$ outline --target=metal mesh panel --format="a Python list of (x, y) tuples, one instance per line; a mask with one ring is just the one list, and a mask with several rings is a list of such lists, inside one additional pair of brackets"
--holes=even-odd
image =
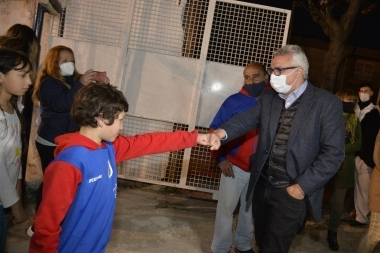
[[(169, 162), (166, 171), (165, 178), (162, 179), (162, 181), (173, 183), (179, 183), (182, 167), (184, 152), (184, 150), (180, 150), (178, 151), (170, 152), (169, 158)], [(188, 125), (178, 123), (174, 123), (173, 126), (173, 131), (181, 130), (183, 131), (187, 131), (188, 129)]]
[[(218, 190), (221, 172), (214, 158), (211, 157), (211, 153), (208, 146), (201, 146), (199, 145), (194, 148), (192, 148), (191, 152), (189, 168), (187, 178), (186, 185), (208, 189)], [(210, 129), (201, 127), (195, 127), (201, 133), (208, 133)]]
[(186, 4), (186, 7), (183, 14), (183, 23), (182, 21), (184, 33), (183, 50), (183, 56), (193, 58), (199, 59), (200, 55), (204, 32), (207, 14), (207, 9), (209, 4), (208, 0), (199, 1), (199, 0), (192, 1), (188, 0)]
[[(150, 155), (136, 158), (123, 162), (118, 165), (118, 171), (119, 175), (123, 175), (129, 178), (142, 178), (150, 180), (155, 180), (175, 183), (179, 183), (182, 166), (184, 150), (179, 150), (181, 151), (170, 152)], [(151, 132), (171, 132), (177, 130), (187, 130), (189, 126), (182, 124), (174, 123), (149, 119), (127, 116), (123, 124), (124, 129), (121, 134), (129, 136)]]
[(52, 35), (53, 36), (82, 41), (112, 46), (120, 46), (122, 33), (126, 18), (127, 10), (127, 2), (123, 0), (110, 0), (106, 1), (100, 0), (74, 0), (72, 1), (67, 1), (68, 3), (62, 10), (61, 14), (54, 19)]
[(198, 0), (192, 1), (181, 0), (175, 1), (151, 0), (137, 0), (135, 5), (130, 37), (128, 47), (139, 50), (152, 52), (176, 56), (183, 56), (193, 58), (199, 58), (201, 49), (208, 4), (207, 0), (199, 1)]
[(273, 51), (281, 47), (284, 36), (286, 23), (287, 13), (278, 12), (244, 5), (240, 5), (233, 3), (217, 2), (213, 21), (208, 53), (207, 60), (240, 66), (244, 66), (253, 61), (260, 62), (269, 66), (270, 61)]

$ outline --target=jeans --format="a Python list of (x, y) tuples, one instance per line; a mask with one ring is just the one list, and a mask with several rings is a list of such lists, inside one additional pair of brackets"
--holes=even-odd
[(356, 217), (356, 221), (366, 224), (370, 223), (369, 222), (368, 215), (370, 211), (369, 208), (369, 189), (371, 174), (373, 169), (365, 164), (363, 160), (362, 161), (358, 155), (355, 159), (356, 170), (355, 173), (355, 186), (354, 195), (355, 201)]
[(250, 174), (235, 166), (233, 166), (233, 171), (236, 178), (227, 177), (222, 174), (221, 177), (218, 195), (218, 200), (213, 241), (212, 242), (211, 248), (214, 253), (228, 253), (232, 245), (232, 236), (233, 214), (240, 198), (240, 206), (238, 220), (234, 238), (235, 247), (239, 250), (243, 251), (251, 249), (251, 243), (253, 239), (253, 234), (252, 205), (247, 206), (246, 197)]
[(371, 213), (370, 224), (369, 229), (367, 233), (360, 242), (357, 253), (368, 253), (373, 252), (373, 251), (376, 246), (380, 241), (380, 213), (372, 211)]

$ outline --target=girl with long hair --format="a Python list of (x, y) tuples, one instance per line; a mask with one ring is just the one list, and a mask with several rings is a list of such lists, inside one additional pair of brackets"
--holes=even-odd
[(25, 221), (27, 217), (21, 202), (22, 180), (21, 166), (22, 148), (23, 143), (22, 138), (22, 134), (25, 124), (21, 113), (23, 106), (19, 101), (19, 97), (24, 95), (32, 83), (30, 76), (31, 64), (29, 60), (24, 56), (16, 52), (8, 50), (0, 49), (0, 187), (0, 252), (5, 252), (5, 244), (8, 221), (4, 208), (10, 208), (13, 219), (13, 223), (20, 223)]

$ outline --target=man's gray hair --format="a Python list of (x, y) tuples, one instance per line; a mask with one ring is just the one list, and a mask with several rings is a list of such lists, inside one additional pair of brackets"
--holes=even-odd
[(291, 55), (292, 57), (294, 66), (301, 66), (303, 69), (303, 77), (304, 79), (308, 79), (308, 75), (309, 65), (308, 60), (302, 48), (297, 45), (286, 45), (274, 51), (273, 56), (286, 55)]

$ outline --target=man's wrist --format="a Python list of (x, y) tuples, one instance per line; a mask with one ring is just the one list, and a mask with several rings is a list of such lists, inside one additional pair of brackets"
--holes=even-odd
[(227, 132), (226, 134), (225, 130), (222, 129), (218, 129), (213, 132), (214, 133), (215, 133), (221, 141), (226, 140), (227, 138)]

